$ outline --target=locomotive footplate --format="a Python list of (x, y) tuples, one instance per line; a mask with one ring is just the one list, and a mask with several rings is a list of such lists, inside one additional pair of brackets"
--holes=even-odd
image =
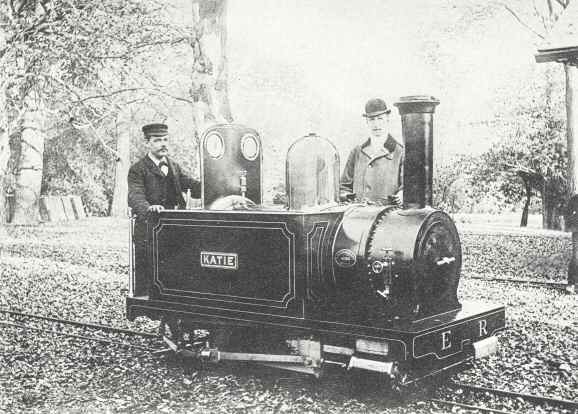
[(149, 299), (145, 297), (127, 298), (127, 317), (132, 320), (140, 316), (156, 318), (160, 315), (186, 320), (202, 329), (245, 326), (287, 332), (287, 338), (314, 338), (322, 344), (322, 359), (324, 363), (340, 365), (344, 367), (391, 373), (399, 367), (407, 367), (407, 371), (412, 371), (412, 376), (403, 381), (408, 382), (459, 366), (468, 361), (495, 353), (497, 349), (496, 333), (505, 328), (505, 307), (473, 302), (464, 302), (462, 308), (419, 320), (399, 322), (386, 327), (368, 326), (360, 324), (348, 324), (304, 318), (292, 318), (274, 315), (232, 312), (225, 309), (209, 308)]

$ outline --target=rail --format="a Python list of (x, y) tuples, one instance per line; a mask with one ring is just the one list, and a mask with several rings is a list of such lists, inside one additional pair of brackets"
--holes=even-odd
[(150, 338), (158, 338), (158, 335), (149, 333), (136, 331), (104, 325), (69, 320), (26, 313), (4, 309), (0, 309), (0, 314), (9, 314), (9, 315), (27, 318), (43, 320), (67, 325), (90, 328), (107, 332), (127, 334), (135, 336), (140, 336)]
[(547, 404), (571, 410), (575, 410), (578, 411), (578, 401), (573, 401), (548, 397), (545, 396), (522, 393), (487, 387), (457, 382), (449, 382), (447, 385), (453, 388), (460, 388), (469, 391), (487, 393), (512, 398), (520, 399), (540, 405)]

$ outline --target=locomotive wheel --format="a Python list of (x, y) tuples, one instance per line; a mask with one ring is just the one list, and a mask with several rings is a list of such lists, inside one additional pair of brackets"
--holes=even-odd
[(182, 344), (183, 339), (181, 330), (179, 327), (179, 320), (174, 318), (163, 316), (160, 323), (159, 328), (159, 336), (162, 338), (166, 338), (178, 347)]
[(361, 397), (382, 396), (384, 395), (390, 398), (399, 399), (403, 399), (405, 388), (399, 384), (396, 380), (391, 378), (389, 375), (380, 373), (372, 372), (364, 370), (353, 369), (347, 373), (346, 382), (352, 397)]
[(210, 337), (211, 346), (225, 351), (234, 352), (261, 353), (277, 354), (287, 352), (288, 348), (286, 342), (286, 334), (282, 332), (263, 329), (252, 326), (244, 326), (240, 327), (220, 327), (211, 330)]
[(159, 336), (167, 338), (171, 342), (177, 347), (176, 351), (183, 350), (188, 350), (193, 351), (201, 348), (204, 344), (207, 337), (202, 332), (195, 330), (193, 325), (187, 323), (181, 319), (165, 317), (162, 317), (159, 329)]

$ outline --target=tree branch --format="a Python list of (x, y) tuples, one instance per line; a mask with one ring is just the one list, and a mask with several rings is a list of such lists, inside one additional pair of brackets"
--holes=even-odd
[(127, 88), (114, 91), (107, 94), (95, 95), (78, 99), (71, 103), (80, 103), (82, 104), (90, 100), (101, 99), (106, 99), (119, 94), (130, 92), (141, 91), (145, 91), (152, 92), (158, 95), (162, 95), (167, 96), (175, 100), (185, 102), (191, 104), (195, 103), (191, 100), (183, 97), (177, 96), (165, 91), (160, 88), (142, 87), (136, 87), (134, 88)]
[(504, 165), (508, 168), (515, 171), (517, 173), (528, 174), (526, 175), (533, 176), (540, 176), (540, 174), (536, 171), (535, 170), (528, 167), (522, 165), (509, 163), (505, 163)]
[[(535, 16), (540, 20), (545, 31), (547, 33), (550, 28), (550, 26), (547, 21), (543, 14), (539, 12), (538, 8), (536, 4), (536, 0), (533, 0), (533, 4), (534, 12)], [(549, 12), (549, 20), (551, 23), (552, 19), (553, 11), (552, 7), (551, 0), (547, 0), (548, 4)]]
[(523, 21), (521, 19), (517, 14), (517, 13), (512, 10), (509, 6), (503, 3), (502, 4), (504, 7), (519, 23), (541, 39), (544, 40), (545, 36), (541, 34), (536, 31), (530, 26)]
[[(570, 1), (570, 0), (565, 1), (561, 0), (556, 0), (557, 3), (564, 9), (566, 9)], [(549, 0), (549, 2), (550, 4), (550, 0)]]
[(116, 158), (119, 158), (119, 153), (105, 142), (104, 138), (100, 135), (98, 131), (90, 121), (87, 121), (83, 124), (76, 122), (75, 118), (71, 118), (70, 121), (71, 126), (76, 129), (82, 131), (87, 129), (91, 129), (91, 134), (100, 142), (102, 146)]
[(150, 90), (166, 96), (178, 101), (180, 101), (188, 103), (192, 105), (194, 105), (194, 101), (191, 100), (186, 98), (173, 95), (167, 92), (160, 89), (156, 89), (150, 88)]
[(126, 89), (122, 89), (111, 92), (107, 94), (104, 94), (89, 96), (72, 102), (75, 103), (83, 103), (90, 100), (101, 99), (105, 99), (113, 96), (116, 95), (128, 92), (132, 92), (142, 90), (147, 90), (147, 88), (124, 88)]
[(552, 0), (546, 0), (548, 8), (550, 18), (552, 18), (554, 14), (553, 3), (552, 5)]

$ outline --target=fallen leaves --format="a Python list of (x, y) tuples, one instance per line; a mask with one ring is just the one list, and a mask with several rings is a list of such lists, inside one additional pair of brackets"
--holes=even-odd
[[(116, 346), (88, 343), (74, 339), (4, 327), (0, 337), (0, 412), (20, 413), (37, 412), (119, 412), (284, 413), (430, 413), (436, 407), (422, 400), (399, 407), (384, 397), (361, 397), (347, 394), (344, 377), (325, 378), (314, 386), (300, 376), (294, 376), (292, 381), (279, 380), (285, 373), (278, 371), (269, 378), (264, 370), (245, 371), (226, 367), (212, 367), (205, 371), (186, 371), (179, 362)], [(475, 363), (475, 367), (459, 375), (460, 381), (568, 399), (574, 398), (578, 383), (578, 300), (550, 289), (467, 279), (469, 275), (483, 275), (558, 279), (565, 279), (569, 242), (568, 237), (491, 235), (468, 232), (461, 235), (464, 246), (464, 272), (459, 291), (460, 299), (507, 303), (507, 330), (499, 335), (500, 345), (498, 354)], [(0, 290), (0, 306), (62, 318), (155, 332), (158, 324), (141, 318), (133, 323), (125, 320), (128, 238), (125, 221), (92, 218), (83, 223), (10, 228), (11, 239), (0, 241), (0, 272), (2, 279)], [(532, 406), (520, 401), (500, 402), (488, 394), (474, 403), (531, 413)], [(447, 407), (440, 407), (437, 412), (447, 412)], [(447, 397), (468, 398), (466, 394)]]

